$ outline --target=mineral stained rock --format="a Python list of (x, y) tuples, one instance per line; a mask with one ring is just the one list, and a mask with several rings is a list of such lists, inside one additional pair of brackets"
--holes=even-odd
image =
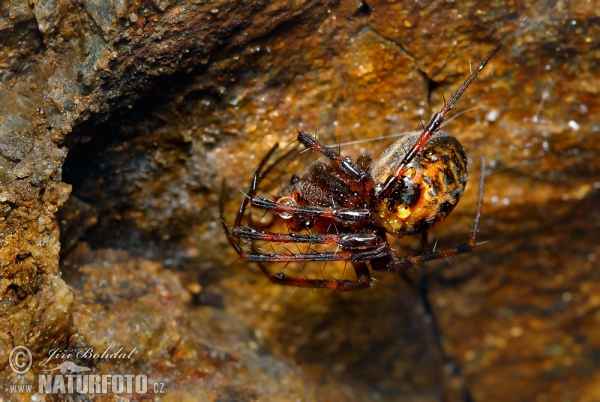
[[(32, 395), (11, 393), (11, 384), (34, 384), (52, 350), (105, 350), (113, 346), (133, 353), (130, 359), (81, 358), (69, 360), (98, 374), (142, 374), (163, 385), (166, 399), (225, 400), (338, 400), (415, 401), (464, 400), (465, 388), (475, 400), (595, 401), (600, 399), (598, 264), (600, 224), (600, 127), (599, 8), (592, 2), (526, 3), (337, 1), (252, 2), (118, 1), (8, 1), (0, 5), (0, 356), (1, 397), (28, 401)], [(269, 284), (253, 266), (237, 260), (219, 226), (218, 202), (225, 177), (226, 217), (232, 219), (261, 157), (277, 142), (292, 143), (297, 129), (318, 133), (320, 139), (354, 158), (365, 152), (376, 158), (393, 139), (362, 141), (417, 130), (469, 73), (469, 69), (500, 41), (505, 45), (459, 101), (446, 130), (461, 140), (470, 158), (470, 184), (456, 211), (430, 235), (430, 242), (449, 248), (466, 240), (473, 217), (481, 155), (487, 159), (484, 213), (478, 249), (468, 256), (430, 263), (402, 277), (382, 273), (372, 289), (345, 294), (290, 289)], [(270, 195), (293, 173), (301, 174), (315, 158), (305, 153), (264, 183), (263, 194)], [(35, 365), (20, 377), (9, 366), (10, 351), (19, 344), (30, 348)], [(439, 334), (439, 349), (414, 283), (425, 279)], [(419, 239), (404, 239), (396, 244), (399, 254), (413, 253)], [(343, 270), (333, 265), (316, 270), (335, 277)], [(53, 369), (66, 359), (49, 361)]]

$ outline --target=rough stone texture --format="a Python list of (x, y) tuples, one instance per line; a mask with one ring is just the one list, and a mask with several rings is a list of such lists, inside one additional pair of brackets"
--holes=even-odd
[[(297, 128), (316, 131), (325, 143), (350, 142), (419, 129), (418, 116), (426, 120), (469, 72), (469, 61), (477, 62), (499, 41), (506, 45), (457, 104), (456, 118), (445, 128), (463, 142), (472, 161), (470, 186), (455, 212), (431, 235), (445, 248), (465, 240), (474, 211), (480, 155), (488, 160), (483, 226), (479, 238), (489, 241), (470, 255), (426, 265), (409, 275), (430, 277), (430, 301), (438, 322), (444, 352), (457, 363), (474, 400), (594, 401), (600, 399), (598, 236), (600, 232), (600, 126), (599, 9), (594, 2), (523, 3), (439, 2), (187, 2), (170, 1), (141, 2), (73, 1), (4, 2), (0, 7), (0, 341), (0, 374), (7, 384), (33, 380), (33, 372), (18, 379), (7, 365), (12, 345), (28, 345), (38, 363), (54, 348), (101, 348), (109, 343), (140, 350), (134, 361), (79, 361), (99, 373), (143, 373), (168, 384), (166, 397), (208, 400), (459, 400), (456, 383), (449, 381), (415, 290), (397, 276), (380, 274), (373, 289), (341, 295), (271, 286), (251, 265), (238, 261), (222, 234), (216, 213), (222, 177), (227, 177), (227, 216), (232, 217), (259, 159), (277, 142), (291, 143)], [(365, 152), (377, 157), (392, 139), (343, 145), (342, 152), (353, 157)], [(285, 172), (303, 172), (314, 158), (303, 153)], [(268, 195), (287, 177), (274, 176), (263, 188)], [(397, 249), (411, 253), (412, 239), (405, 239)], [(341, 276), (339, 267), (330, 265), (324, 274)]]

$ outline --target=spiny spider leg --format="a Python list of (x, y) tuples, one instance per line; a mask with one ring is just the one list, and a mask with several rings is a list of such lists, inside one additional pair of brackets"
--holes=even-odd
[(483, 69), (489, 61), (501, 48), (503, 44), (499, 44), (492, 50), (484, 60), (480, 63), (478, 68), (468, 77), (456, 93), (452, 96), (448, 102), (445, 102), (440, 112), (435, 113), (425, 128), (420, 136), (411, 148), (406, 154), (403, 159), (396, 167), (392, 173), (387, 179), (382, 187), (377, 193), (377, 197), (382, 198), (387, 197), (394, 187), (394, 184), (401, 179), (402, 174), (408, 164), (418, 153), (433, 134), (438, 131), (444, 120), (448, 112), (453, 109), (455, 103)]
[(343, 251), (320, 253), (286, 254), (268, 253), (261, 253), (255, 250), (248, 252), (241, 250), (238, 253), (244, 261), (259, 262), (273, 262), (277, 263), (298, 262), (331, 261), (365, 262), (375, 259), (386, 257), (390, 254), (390, 249), (387, 243), (382, 242), (375, 248), (362, 251)]
[(371, 249), (378, 246), (378, 239), (376, 233), (330, 234), (303, 234), (291, 233), (287, 234), (262, 231), (260, 232), (250, 228), (237, 227), (232, 230), (233, 237), (251, 240), (280, 243), (301, 243), (316, 244), (335, 245), (346, 250)]
[[(225, 201), (225, 195), (226, 179), (224, 178), (222, 182), (221, 195), (219, 204), (220, 218), (222, 226), (227, 236), (229, 242), (239, 254), (242, 250), (241, 246), (235, 242), (234, 238), (230, 229), (224, 217)], [(248, 192), (256, 191), (256, 187), (261, 179), (261, 172), (271, 156), (279, 146), (275, 144), (261, 161), (254, 175), (252, 184)], [(246, 195), (241, 204), (233, 227), (236, 228), (240, 225), (248, 203), (250, 199), (249, 195)]]
[(246, 209), (249, 201), (255, 196), (260, 183), (271, 171), (277, 165), (291, 154), (295, 152), (295, 147), (293, 148), (277, 159), (271, 164), (265, 168), (269, 160), (279, 145), (277, 142), (262, 159), (253, 177), (252, 183), (241, 205), (237, 215), (234, 227), (239, 227), (243, 218)]
[[(482, 156), (482, 168), (480, 180), (476, 214), (471, 232), (470, 237), (468, 242), (452, 249), (445, 249), (423, 253), (418, 255), (399, 258), (395, 257), (394, 252), (389, 255), (395, 260), (393, 264), (388, 264), (385, 270), (400, 270), (412, 267), (421, 263), (457, 255), (468, 253), (474, 250), (476, 246), (476, 241), (483, 205), (484, 186), (485, 178), (485, 158)], [(373, 269), (381, 270), (382, 267), (375, 268)]]
[(297, 140), (308, 148), (327, 157), (335, 167), (336, 167), (342, 172), (350, 177), (354, 182), (361, 182), (366, 177), (366, 173), (353, 162), (350, 157), (344, 157), (334, 151), (330, 148), (322, 144), (313, 137), (307, 133), (299, 130)]
[(367, 209), (336, 208), (312, 206), (302, 206), (295, 204), (280, 203), (269, 199), (265, 197), (256, 195), (251, 197), (251, 206), (253, 207), (272, 211), (279, 214), (299, 214), (318, 217), (327, 218), (342, 222), (371, 222), (371, 211)]
[[(262, 180), (275, 166), (295, 152), (295, 147), (290, 150), (276, 160), (271, 164), (265, 168), (269, 160), (280, 144), (276, 143), (269, 151), (261, 161), (254, 174), (252, 183), (240, 206), (233, 228), (237, 228), (241, 225), (248, 203), (256, 193), (258, 186)], [(224, 217), (226, 179), (223, 179), (219, 207), (221, 223), (230, 243), (239, 254), (241, 252), (241, 248), (235, 241), (231, 231)]]

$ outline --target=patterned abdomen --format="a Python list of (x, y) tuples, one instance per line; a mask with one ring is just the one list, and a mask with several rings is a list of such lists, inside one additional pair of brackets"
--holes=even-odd
[[(453, 209), (462, 195), (467, 182), (468, 172), (467, 159), (465, 149), (455, 138), (444, 132), (436, 132), (412, 161), (408, 164), (396, 186), (387, 198), (380, 200), (377, 206), (377, 219), (387, 232), (397, 237), (422, 233), (444, 219)], [(415, 133), (406, 136), (392, 144), (372, 166), (371, 175), (375, 183), (384, 183), (388, 177), (417, 139), (420, 133)]]

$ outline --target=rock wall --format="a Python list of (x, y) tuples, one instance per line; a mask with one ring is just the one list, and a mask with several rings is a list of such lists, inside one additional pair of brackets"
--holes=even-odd
[[(38, 363), (54, 348), (67, 350), (104, 349), (112, 344), (137, 350), (133, 361), (78, 360), (98, 373), (142, 373), (166, 384), (166, 397), (208, 400), (462, 400), (466, 388), (475, 400), (600, 400), (597, 297), (600, 220), (599, 104), (599, 10), (594, 3), (559, 2), (550, 6), (534, 1), (484, 5), (473, 2), (203, 2), (7, 1), (0, 6), (0, 330), (0, 370), (8, 396), (10, 383), (34, 381), (39, 366), (21, 378), (9, 368), (8, 356), (14, 345), (27, 345)], [(376, 158), (393, 139), (357, 142), (418, 129), (469, 73), (469, 69), (500, 41), (506, 45), (458, 102), (452, 123), (443, 128), (461, 140), (470, 158), (470, 184), (457, 210), (430, 235), (430, 242), (449, 248), (467, 239), (475, 208), (481, 155), (487, 160), (481, 243), (473, 254), (428, 264), (408, 274), (415, 281), (428, 277), (430, 304), (438, 323), (442, 350), (437, 347), (416, 289), (398, 276), (381, 273), (373, 289), (345, 294), (289, 289), (269, 284), (252, 265), (237, 261), (222, 232), (217, 214), (222, 179), (226, 177), (227, 215), (231, 220), (262, 156), (277, 142), (293, 142), (297, 128), (318, 133), (320, 139), (354, 158), (365, 152)], [(302, 173), (315, 158), (305, 153), (263, 185), (265, 194), (273, 193), (293, 173)], [(413, 253), (417, 238), (396, 243), (400, 254)], [(459, 375), (448, 375), (443, 354), (456, 363)], [(344, 268), (332, 265), (322, 275), (338, 275)]]

